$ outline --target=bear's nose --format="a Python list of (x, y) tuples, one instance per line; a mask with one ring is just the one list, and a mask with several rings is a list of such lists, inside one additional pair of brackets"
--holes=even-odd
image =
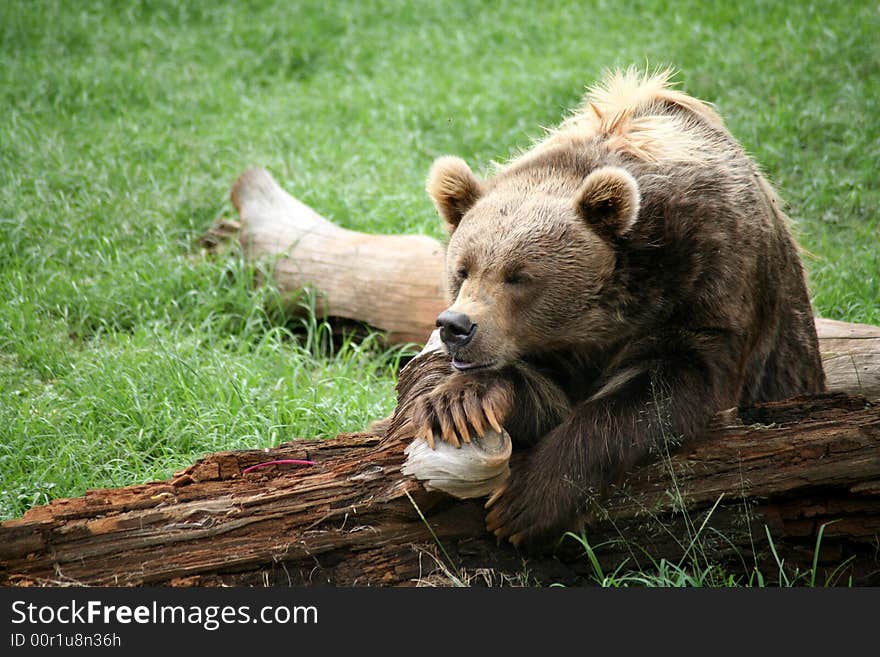
[(475, 333), (477, 327), (466, 314), (452, 311), (446, 310), (437, 317), (436, 324), (440, 329), (440, 336), (442, 341), (450, 348), (461, 348), (468, 344), (472, 339)]

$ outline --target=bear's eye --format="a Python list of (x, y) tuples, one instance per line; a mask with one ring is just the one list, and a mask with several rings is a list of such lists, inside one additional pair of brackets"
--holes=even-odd
[(512, 285), (520, 285), (526, 283), (530, 280), (528, 276), (523, 272), (519, 271), (514, 271), (506, 274), (504, 278), (504, 283)]
[(464, 280), (468, 278), (468, 271), (465, 267), (461, 267), (457, 270), (456, 274), (458, 279), (460, 280)]

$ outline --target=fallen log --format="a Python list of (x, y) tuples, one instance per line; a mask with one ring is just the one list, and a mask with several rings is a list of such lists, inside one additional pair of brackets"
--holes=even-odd
[[(247, 260), (269, 264), (277, 287), (294, 303), (298, 303), (302, 288), (312, 288), (315, 292), (316, 313), (363, 322), (387, 332), (391, 343), (423, 342), (433, 328), (435, 318), (444, 307), (444, 249), (440, 243), (426, 236), (410, 235), (373, 235), (346, 230), (327, 220), (283, 190), (264, 169), (256, 168), (243, 173), (233, 185), (230, 197), (240, 215), (240, 241)], [(217, 231), (208, 231), (215, 240)], [(428, 317), (430, 329), (424, 329)]]
[[(595, 570), (574, 539), (565, 540), (554, 555), (525, 555), (497, 541), (484, 530), (482, 500), (460, 501), (442, 493), (425, 491), (418, 482), (400, 473), (405, 445), (363, 432), (323, 441), (297, 440), (272, 449), (211, 454), (167, 481), (88, 492), (81, 498), (56, 500), (0, 525), (0, 585), (382, 585), (476, 583), (562, 583), (572, 585), (592, 581)], [(715, 562), (747, 579), (758, 568), (767, 580), (802, 577), (817, 562), (816, 582), (880, 583), (877, 546), (880, 535), (880, 406), (843, 394), (827, 394), (744, 409), (740, 418), (721, 413), (707, 435), (634, 472), (622, 488), (606, 501), (585, 534), (606, 571), (650, 568), (652, 559), (698, 567)], [(310, 460), (315, 466), (279, 464), (247, 468), (281, 460)]]
[(828, 319), (815, 318), (820, 351), (829, 389), (843, 391), (873, 399), (880, 399), (880, 327), (842, 322)]

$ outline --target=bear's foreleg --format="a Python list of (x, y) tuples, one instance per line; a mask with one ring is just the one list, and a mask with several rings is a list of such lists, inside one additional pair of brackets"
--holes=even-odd
[(458, 446), (461, 442), (469, 442), (472, 436), (482, 436), (489, 428), (499, 432), (505, 429), (516, 445), (531, 445), (564, 419), (570, 408), (566, 395), (556, 384), (529, 366), (519, 364), (496, 370), (474, 373), (452, 372), (430, 391), (420, 397), (413, 406), (412, 418), (415, 436), (423, 437), (432, 447), (435, 440), (443, 440)]
[(545, 436), (518, 466), (514, 466), (505, 487), (496, 492), (488, 501), (487, 528), (501, 538), (507, 538), (515, 545), (536, 547), (559, 538), (565, 530), (573, 529), (589, 508), (590, 502), (604, 494), (608, 486), (634, 465), (673, 442), (699, 434), (705, 427), (714, 412), (723, 408), (726, 401), (736, 396), (728, 389), (731, 377), (724, 376), (704, 358), (678, 356), (674, 359), (646, 361), (617, 373), (593, 396), (575, 406), (565, 420)]
[(421, 437), (433, 445), (438, 439), (458, 445), (490, 429), (500, 431), (503, 427), (516, 445), (532, 445), (565, 418), (570, 409), (568, 398), (559, 386), (531, 366), (519, 363), (497, 370), (467, 373), (454, 371), (447, 355), (439, 351), (421, 356), (412, 365), (418, 368), (412, 372), (404, 370), (398, 383), (398, 404), (392, 417), (382, 423), (382, 428), (394, 437), (406, 439)]
[(453, 371), (434, 388), (417, 399), (413, 405), (412, 422), (414, 437), (421, 437), (433, 448), (436, 441), (446, 441), (457, 447), (463, 442), (470, 442), (472, 436), (477, 437), (484, 435), (487, 430), (502, 431), (502, 425), (514, 405), (514, 388), (509, 379), (504, 377)]

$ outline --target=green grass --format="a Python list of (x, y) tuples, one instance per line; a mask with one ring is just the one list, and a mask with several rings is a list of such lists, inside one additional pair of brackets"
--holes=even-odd
[[(735, 555), (743, 561), (735, 574), (729, 566), (721, 564), (709, 554), (704, 553), (700, 535), (695, 536), (696, 542), (691, 545), (696, 550), (687, 552), (676, 561), (652, 558), (645, 554), (649, 563), (634, 570), (628, 560), (616, 566), (613, 572), (605, 572), (596, 551), (600, 546), (592, 547), (585, 533), (567, 533), (564, 538), (577, 543), (584, 550), (584, 557), (592, 567), (592, 579), (595, 585), (605, 588), (643, 587), (648, 588), (760, 588), (773, 587), (778, 588), (852, 586), (852, 578), (847, 576), (846, 568), (851, 560), (844, 560), (830, 572), (818, 566), (819, 549), (826, 524), (819, 527), (811, 568), (804, 571), (786, 564), (784, 558), (779, 555), (769, 530), (765, 525), (764, 530), (775, 570), (765, 565), (759, 565), (756, 560), (750, 569), (742, 554)], [(643, 550), (638, 546), (630, 546), (635, 551)]]
[(442, 234), (424, 190), (424, 176), (434, 156), (456, 152), (481, 169), (516, 152), (577, 102), (583, 88), (610, 66), (674, 65), (685, 90), (715, 104), (785, 197), (802, 243), (813, 255), (807, 259), (816, 310), (826, 317), (880, 324), (880, 229), (877, 175), (880, 151), (880, 13), (872, 3), (682, 2), (461, 3), (441, 2), (6, 2), (0, 3), (0, 498), (0, 518), (18, 516), (31, 505), (93, 488), (164, 478), (207, 451), (272, 445), (297, 436), (326, 436), (357, 429), (392, 409), (396, 353), (349, 341), (332, 354), (320, 323), (296, 335), (270, 289), (254, 290), (247, 268), (236, 260), (205, 260), (193, 241), (220, 214), (235, 216), (226, 196), (233, 179), (248, 166), (263, 164), (291, 192), (343, 226), (370, 232)]

